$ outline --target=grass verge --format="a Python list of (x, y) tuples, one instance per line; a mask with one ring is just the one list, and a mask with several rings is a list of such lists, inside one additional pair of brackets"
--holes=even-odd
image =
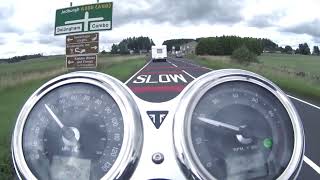
[(232, 62), (229, 57), (223, 57), (201, 56), (194, 56), (189, 58), (196, 61), (200, 64), (209, 68), (214, 69), (225, 69), (229, 68), (242, 69), (254, 72), (263, 76), (271, 80), (281, 88), (286, 91), (286, 92), (308, 100), (317, 104), (319, 104), (320, 100), (320, 82), (314, 79), (312, 79), (306, 76), (302, 77), (296, 74), (297, 73), (292, 73), (276, 68), (276, 65), (273, 61), (273, 66), (269, 65), (263, 61), (263, 62), (259, 64), (253, 63), (248, 66), (243, 65)]

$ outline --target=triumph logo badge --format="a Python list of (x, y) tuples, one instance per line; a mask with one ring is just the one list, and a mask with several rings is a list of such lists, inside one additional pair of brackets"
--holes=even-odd
[(168, 113), (168, 111), (147, 111), (147, 113), (152, 122), (155, 126), (158, 130), (165, 119)]

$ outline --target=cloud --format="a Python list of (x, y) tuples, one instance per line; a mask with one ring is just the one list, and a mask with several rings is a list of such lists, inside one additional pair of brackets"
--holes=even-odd
[(0, 20), (6, 19), (14, 15), (14, 10), (12, 6), (8, 7), (0, 7)]
[(101, 37), (100, 35), (100, 43), (105, 44), (116, 44), (121, 42), (124, 38), (113, 38), (109, 36), (107, 37)]
[(275, 12), (271, 14), (265, 14), (257, 15), (250, 19), (247, 24), (252, 27), (255, 27), (262, 28), (275, 26), (275, 22), (276, 22), (281, 19), (280, 18), (284, 16), (284, 14), (280, 12)]
[(40, 35), (38, 40), (36, 41), (40, 44), (47, 45), (53, 47), (65, 47), (65, 38), (64, 36), (60, 36), (46, 35)]
[(150, 21), (156, 24), (164, 23), (167, 22), (173, 25), (179, 25), (184, 24), (191, 25), (198, 24), (204, 22), (211, 24), (215, 24), (219, 23), (224, 24), (231, 24), (239, 22), (242, 20), (241, 10), (242, 8), (242, 1), (232, 0), (227, 1), (217, 0), (209, 0), (211, 1), (203, 0), (175, 1), (169, 0), (154, 0), (152, 1), (143, 1), (147, 4), (145, 8), (138, 7), (132, 6), (127, 7), (125, 3), (122, 7), (121, 3), (114, 11), (114, 18), (113, 23), (117, 26), (130, 23), (134, 23), (144, 21)]
[(320, 37), (314, 37), (313, 40), (314, 42), (320, 44)]
[(8, 22), (0, 22), (0, 32), (3, 33), (12, 33), (16, 34), (21, 35), (23, 34), (23, 30), (12, 25)]
[(39, 33), (42, 35), (53, 35), (54, 33), (54, 23), (50, 23), (46, 24), (40, 27), (42, 28), (39, 29)]
[(0, 45), (5, 45), (7, 42), (6, 38), (2, 37), (0, 37)]
[(299, 34), (306, 34), (315, 37), (318, 41), (320, 38), (320, 21), (319, 19), (315, 19), (315, 20), (309, 22), (305, 22), (291, 27), (282, 28), (281, 31), (285, 32), (289, 32)]
[(0, 7), (0, 33), (13, 33), (21, 35), (23, 34), (23, 30), (13, 25), (13, 23), (8, 20), (14, 15), (14, 10), (11, 6), (9, 7)]
[(33, 38), (26, 38), (28, 37), (21, 39), (19, 42), (27, 44), (31, 44), (35, 41), (34, 40)]

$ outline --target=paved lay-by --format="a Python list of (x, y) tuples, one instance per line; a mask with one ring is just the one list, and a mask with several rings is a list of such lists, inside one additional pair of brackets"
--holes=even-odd
[[(196, 78), (206, 73), (212, 71), (206, 67), (202, 67), (189, 60), (180, 58), (169, 58), (167, 62), (151, 63), (150, 62), (131, 78), (126, 83), (129, 87), (137, 96), (143, 100), (151, 102), (163, 102), (171, 100), (175, 97), (191, 82)], [(298, 178), (302, 180), (307, 179), (320, 179), (320, 147), (318, 137), (320, 137), (320, 132), (318, 128), (320, 124), (318, 117), (320, 117), (320, 108), (316, 106), (310, 105), (303, 101), (294, 97), (289, 96), (298, 111), (303, 123), (305, 131), (306, 143), (306, 148), (303, 166)]]

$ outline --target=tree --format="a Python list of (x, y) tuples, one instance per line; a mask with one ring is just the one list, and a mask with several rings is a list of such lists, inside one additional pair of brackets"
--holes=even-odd
[(283, 52), (288, 54), (292, 54), (293, 50), (291, 46), (287, 45), (287, 47), (286, 45), (283, 51)]
[(120, 49), (119, 53), (123, 55), (126, 54), (130, 54), (129, 50), (128, 49), (128, 45), (126, 41), (121, 41), (123, 42), (120, 42), (118, 46), (119, 46), (119, 51)]
[(248, 65), (252, 62), (258, 62), (258, 60), (256, 54), (250, 51), (246, 46), (243, 46), (235, 50), (234, 51), (232, 54), (231, 59), (238, 62), (239, 63), (246, 65)]
[(111, 48), (111, 54), (117, 54), (118, 52), (118, 46), (115, 44), (113, 44)]
[[(284, 48), (280, 46), (280, 48), (279, 46), (277, 50), (281, 52), (281, 53), (285, 53), (285, 48)], [(270, 51), (273, 53), (275, 51)]]
[(180, 46), (187, 43), (194, 41), (196, 40), (193, 39), (170, 39), (172, 40), (167, 40), (163, 42), (163, 45), (167, 45), (167, 51), (172, 51), (172, 47), (174, 46), (176, 48), (174, 49), (178, 51), (180, 50)]
[(278, 47), (278, 45), (269, 39), (261, 39), (261, 43), (263, 48), (263, 50), (271, 52), (273, 52), (277, 51)]
[[(198, 45), (196, 49), (196, 53), (199, 55), (230, 55), (234, 52), (233, 51), (241, 47), (242, 46), (246, 46), (249, 50), (257, 55), (259, 55), (263, 52), (264, 48), (264, 47), (263, 43), (268, 44), (268, 43), (273, 44), (273, 42), (269, 40), (265, 39), (249, 38), (243, 38), (235, 36), (221, 36), (223, 37), (218, 37), (200, 38), (196, 40), (199, 42)], [(271, 47), (279, 47), (276, 45), (268, 45)]]
[(305, 44), (299, 44), (299, 46), (296, 52), (296, 53), (306, 55), (310, 55), (311, 54), (310, 49), (307, 43), (303, 43)]
[(320, 54), (319, 47), (318, 46), (314, 46), (313, 49), (313, 54), (319, 55)]
[(155, 44), (154, 43), (153, 40), (148, 37), (144, 37), (140, 36), (142, 37), (130, 37), (122, 40), (118, 45), (114, 44), (112, 46), (111, 50), (111, 54), (129, 54), (131, 50), (132, 51), (135, 53), (140, 53), (141, 50), (145, 51), (149, 51), (151, 50), (151, 46)]

